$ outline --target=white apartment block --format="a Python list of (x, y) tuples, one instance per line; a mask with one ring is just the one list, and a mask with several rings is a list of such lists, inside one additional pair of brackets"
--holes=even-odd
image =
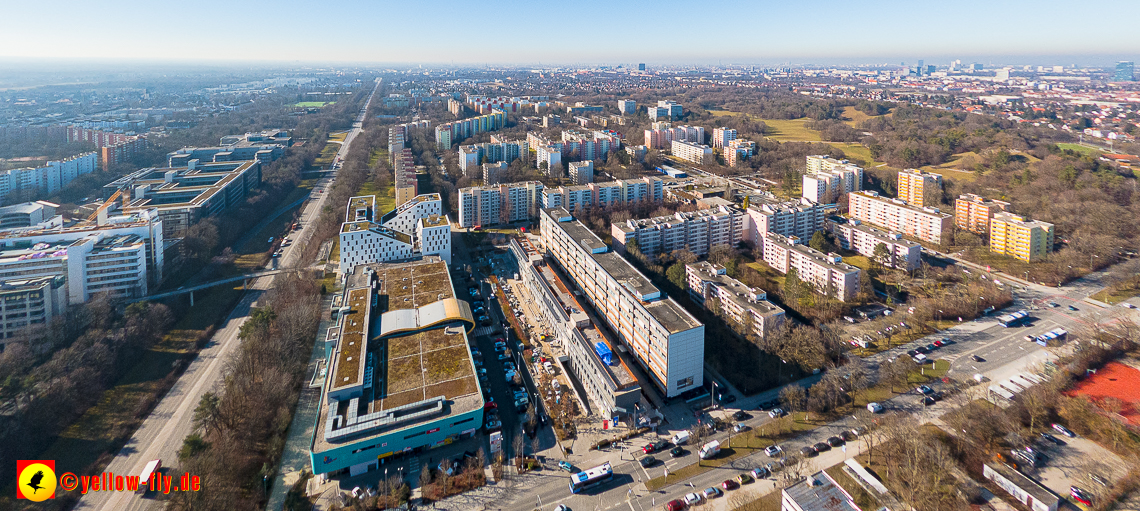
[(926, 242), (938, 244), (946, 244), (950, 242), (954, 223), (954, 217), (940, 212), (937, 208), (919, 207), (910, 205), (901, 200), (882, 197), (875, 191), (862, 191), (849, 194), (849, 215), (866, 223), (891, 231), (915, 237)]
[(663, 181), (656, 177), (644, 177), (626, 180), (595, 183), (584, 185), (544, 189), (542, 195), (543, 199), (542, 204), (544, 208), (561, 207), (571, 212), (577, 211), (581, 207), (589, 207), (595, 205), (602, 207), (608, 207), (645, 201), (660, 202), (664, 199)]
[(627, 243), (636, 239), (640, 251), (647, 256), (652, 257), (662, 253), (670, 253), (676, 250), (686, 249), (699, 256), (707, 255), (713, 247), (724, 245), (734, 247), (742, 241), (748, 216), (737, 207), (721, 205), (713, 208), (689, 212), (680, 212), (667, 216), (613, 223), (611, 229), (614, 250), (624, 252)]
[(773, 233), (767, 233), (763, 239), (763, 257), (765, 262), (778, 272), (785, 274), (794, 268), (800, 280), (810, 283), (820, 292), (837, 298), (842, 301), (846, 301), (854, 297), (858, 289), (860, 269), (842, 262), (842, 257), (834, 253), (826, 254), (801, 244), (798, 237), (787, 237)]
[(7, 343), (22, 340), (26, 338), (38, 338), (47, 333), (47, 327), (55, 317), (62, 315), (66, 310), (68, 303), (66, 277), (58, 276), (9, 280), (0, 282), (0, 312), (6, 320), (0, 323), (0, 353)]
[(487, 186), (463, 188), (459, 190), (459, 207), (458, 218), (459, 226), (463, 228), (495, 225), (533, 219), (537, 217), (537, 212), (543, 205), (544, 187), (540, 181), (528, 181)]
[(674, 140), (671, 147), (671, 151), (673, 155), (686, 161), (698, 164), (706, 164), (711, 162), (713, 156), (712, 149), (706, 145)]
[(703, 385), (704, 326), (675, 302), (667, 297), (620, 255), (608, 250), (602, 240), (562, 208), (541, 210), (541, 238), (545, 249), (581, 291), (586, 300), (645, 370), (654, 384), (669, 398)]
[(574, 185), (584, 185), (593, 182), (594, 174), (594, 166), (592, 160), (582, 161), (569, 163), (569, 178)]
[(762, 339), (767, 333), (783, 324), (786, 318), (785, 310), (766, 300), (766, 292), (759, 288), (750, 288), (739, 281), (728, 276), (725, 267), (706, 261), (702, 261), (686, 265), (686, 280), (689, 294), (694, 301), (709, 309), (708, 300), (715, 299), (719, 304), (722, 316), (742, 325), (751, 326), (751, 334)]
[(376, 218), (376, 196), (360, 196), (350, 198), (339, 238), (340, 261), (338, 270), (343, 274), (350, 273), (356, 265), (395, 261), (434, 254), (450, 264), (451, 258), (451, 229), (449, 220), (442, 213), (442, 202), (439, 194), (418, 195), (380, 218)]
[(63, 305), (87, 302), (91, 296), (105, 292), (115, 297), (142, 297), (161, 282), (165, 257), (162, 219), (155, 208), (111, 216), (103, 209), (96, 222), (82, 222), (66, 226), (58, 215), (38, 223), (0, 231), (0, 282), (63, 276), (66, 281), (66, 298)]
[(829, 228), (842, 248), (854, 251), (869, 258), (875, 258), (875, 248), (880, 245), (884, 245), (889, 256), (886, 260), (880, 262), (886, 266), (911, 271), (919, 268), (921, 264), (921, 244), (902, 238), (901, 234), (888, 232), (863, 224), (857, 219), (852, 219), (846, 223), (840, 223), (828, 222)]
[(771, 196), (749, 196), (749, 204), (747, 211), (749, 218), (745, 233), (745, 240), (756, 246), (760, 246), (765, 233), (772, 232), (785, 236), (794, 236), (803, 239), (810, 239), (814, 232), (824, 228), (824, 207), (805, 199), (786, 201), (781, 201)]
[(713, 130), (712, 143), (713, 147), (722, 149), (728, 146), (729, 142), (737, 139), (737, 131), (738, 130), (720, 127)]
[(623, 114), (636, 114), (637, 108), (636, 101), (632, 100), (618, 100), (617, 105), (619, 111)]
[(29, 167), (4, 170), (0, 171), (0, 197), (6, 196), (13, 191), (30, 189), (35, 190), (42, 190), (48, 193), (53, 193), (58, 191), (80, 175), (92, 172), (98, 168), (99, 155), (96, 151), (82, 154), (60, 161), (50, 161), (41, 167)]
[(551, 174), (555, 169), (560, 167), (562, 163), (562, 155), (561, 144), (552, 144), (548, 145), (542, 145), (536, 146), (536, 167), (542, 170), (544, 174), (553, 177), (563, 177), (560, 175)]
[(834, 201), (846, 193), (862, 190), (863, 175), (864, 171), (861, 167), (849, 163), (845, 160), (837, 160), (824, 156), (807, 156), (807, 171), (803, 176), (802, 197), (816, 203)]
[(490, 185), (499, 184), (502, 180), (508, 168), (507, 162), (496, 162), (494, 163), (484, 163), (482, 167), (483, 171), (483, 179), (484, 185)]

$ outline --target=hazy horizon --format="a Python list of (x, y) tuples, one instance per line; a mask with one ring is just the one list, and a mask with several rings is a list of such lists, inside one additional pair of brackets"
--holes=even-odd
[[(1071, 1), (935, 2), (878, 1), (873, 7), (836, 0), (799, 4), (783, 2), (730, 0), (692, 17), (692, 4), (670, 0), (661, 2), (584, 0), (573, 5), (492, 0), (475, 3), (446, 0), (433, 5), (352, 0), (328, 9), (292, 0), (269, 4), (244, 1), (200, 0), (182, 3), (173, 11), (130, 0), (106, 0), (97, 4), (74, 2), (69, 10), (53, 3), (22, 2), (9, 7), (8, 19), (15, 20), (0, 35), (0, 59), (7, 62), (67, 63), (74, 61), (122, 62), (135, 64), (192, 63), (207, 65), (325, 65), (405, 66), (419, 64), (438, 66), (519, 65), (523, 66), (626, 65), (642, 62), (655, 66), (728, 64), (755, 65), (829, 65), (917, 63), (944, 64), (956, 59), (987, 64), (1104, 66), (1140, 54), (1140, 40), (1124, 29), (1083, 36), (1077, 27), (1064, 27), (1057, 21), (1088, 5)], [(1123, 19), (1140, 19), (1140, 2), (1105, 0), (1097, 9)]]

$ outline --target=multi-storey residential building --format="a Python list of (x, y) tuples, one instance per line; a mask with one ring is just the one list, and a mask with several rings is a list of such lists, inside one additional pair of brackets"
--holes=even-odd
[(508, 165), (507, 162), (498, 162), (494, 163), (484, 163), (482, 167), (483, 170), (482, 177), (484, 185), (492, 185), (501, 183), (504, 176), (508, 169)]
[(591, 130), (569, 129), (562, 132), (562, 143), (563, 159), (568, 159), (573, 161), (590, 160), (605, 160), (611, 150), (619, 150), (621, 146), (621, 137), (617, 132), (606, 130)]
[(442, 213), (442, 202), (438, 193), (416, 196), (377, 219), (376, 196), (359, 196), (350, 199), (340, 234), (340, 260), (339, 271), (343, 274), (349, 273), (356, 265), (401, 260), (419, 256), (436, 255), (448, 262), (451, 258), (450, 223)]
[(456, 298), (446, 263), (431, 258), (398, 264), (369, 264), (357, 266), (345, 279), (345, 288), (335, 324), (327, 330), (325, 344), (328, 377), (323, 380), (309, 456), (313, 474), (330, 475), (346, 471), (350, 477), (378, 469), (382, 460), (392, 461), (477, 436), (483, 421), (484, 404), (467, 337), (475, 325), (469, 304)]
[(488, 114), (437, 125), (435, 129), (435, 136), (437, 148), (441, 150), (448, 150), (454, 142), (460, 142), (478, 133), (500, 130), (505, 124), (505, 112), (497, 109)]
[(99, 162), (99, 155), (96, 151), (79, 155), (59, 161), (49, 161), (43, 166), (0, 170), (0, 198), (14, 191), (23, 190), (41, 190), (47, 193), (53, 193), (58, 191), (80, 175), (87, 174), (95, 170)]
[(544, 189), (542, 183), (533, 181), (493, 185), (459, 189), (459, 207), (458, 218), (459, 226), (463, 228), (495, 225), (537, 218), (538, 210), (542, 207)]
[(806, 168), (805, 173), (826, 173), (841, 167), (852, 165), (848, 160), (838, 160), (825, 155), (808, 155), (806, 158)]
[(154, 209), (137, 211), (126, 215), (109, 215), (110, 208), (101, 209), (95, 221), (78, 222), (65, 226), (61, 216), (57, 215), (29, 225), (14, 226), (0, 232), (0, 282), (33, 278), (65, 276), (67, 300), (63, 303), (83, 303), (96, 293), (107, 292), (116, 297), (132, 297), (145, 296), (148, 290), (161, 283), (166, 255), (162, 219)]
[(736, 246), (743, 238), (747, 215), (735, 206), (721, 206), (689, 212), (680, 212), (666, 216), (612, 223), (611, 228), (614, 249), (624, 253), (627, 243), (636, 240), (640, 251), (647, 256), (652, 257), (662, 253), (670, 253), (676, 250), (686, 249), (699, 256), (708, 254), (712, 248), (719, 246)]
[(552, 177), (563, 177), (565, 170), (562, 166), (562, 147), (560, 143), (536, 146), (536, 167), (540, 169), (545, 175)]
[(629, 155), (632, 162), (643, 162), (648, 152), (648, 147), (644, 145), (637, 146), (626, 146), (625, 149), (626, 153)]
[(912, 206), (900, 200), (881, 197), (874, 191), (860, 191), (849, 194), (849, 213), (851, 217), (887, 230), (909, 235), (930, 243), (947, 244), (952, 238), (953, 216), (939, 212), (938, 208), (928, 208)]
[(129, 140), (110, 145), (103, 146), (99, 150), (100, 159), (102, 163), (102, 167), (105, 172), (110, 170), (110, 166), (115, 164), (127, 162), (132, 158), (141, 153), (148, 145), (148, 139), (142, 136), (136, 136)]
[(990, 223), (990, 251), (1028, 262), (1036, 262), (1042, 260), (1052, 250), (1054, 242), (1054, 225), (1043, 221), (1029, 220), (1021, 216), (1006, 212), (999, 212), (994, 215)]
[(15, 279), (0, 281), (0, 312), (6, 320), (0, 323), (0, 354), (4, 351), (6, 344), (31, 338), (39, 338), (45, 334), (52, 320), (65, 312), (68, 303), (66, 278), (60, 275), (46, 277)]
[(569, 178), (574, 185), (584, 185), (593, 182), (594, 174), (593, 160), (585, 160), (587, 161), (571, 162), (569, 165)]
[(819, 292), (834, 296), (843, 301), (851, 299), (857, 293), (860, 269), (842, 262), (842, 257), (835, 253), (825, 254), (802, 244), (798, 237), (787, 237), (771, 232), (764, 235), (762, 248), (764, 261), (775, 270), (785, 274), (794, 268), (800, 280), (811, 283)]
[[(526, 237), (510, 240), (510, 252), (516, 259), (521, 281), (529, 288), (544, 324), (549, 326), (554, 336), (563, 347), (563, 351), (569, 360), (560, 361), (561, 365), (576, 376), (592, 402), (601, 405), (601, 413), (608, 417), (637, 415), (636, 405), (641, 399), (641, 387), (620, 352), (617, 342), (594, 324), (580, 300), (571, 294), (573, 284), (557, 274)], [(606, 350), (598, 350), (600, 344)]]
[(713, 156), (712, 149), (705, 145), (674, 140), (672, 143), (671, 151), (674, 156), (693, 163), (700, 164), (707, 164), (711, 162)]
[(958, 228), (981, 234), (988, 233), (990, 222), (994, 215), (1000, 212), (1012, 212), (1012, 205), (1008, 202), (989, 199), (973, 194), (963, 194), (956, 199), (955, 208), (955, 223)]
[(726, 147), (728, 143), (737, 138), (737, 130), (723, 127), (718, 127), (713, 130), (712, 145), (715, 148), (722, 149)]
[(651, 119), (655, 120), (660, 119), (673, 120), (680, 119), (683, 114), (683, 107), (678, 103), (667, 100), (660, 100), (656, 107), (649, 107), (648, 112)]
[(734, 167), (744, 160), (752, 157), (757, 152), (757, 144), (753, 141), (738, 139), (733, 139), (728, 142), (723, 151), (725, 162), (727, 166)]
[(756, 246), (760, 246), (765, 233), (772, 232), (786, 236), (794, 236), (804, 239), (810, 239), (814, 232), (824, 228), (824, 208), (820, 205), (804, 199), (788, 201), (781, 201), (771, 196), (749, 196), (747, 211), (749, 220), (746, 225), (744, 239)]
[(670, 127), (669, 123), (665, 122), (654, 123), (653, 129), (645, 130), (645, 145), (650, 148), (655, 148), (659, 149), (670, 148), (674, 141), (688, 142), (700, 145), (704, 143), (704, 138), (705, 132), (703, 127), (685, 125), (674, 127)]
[(602, 207), (636, 203), (641, 201), (660, 202), (664, 200), (663, 182), (658, 177), (645, 177), (619, 181), (593, 183), (583, 186), (572, 186), (547, 189), (543, 191), (543, 207), (560, 207), (572, 212), (576, 211), (580, 208), (596, 205)]
[(608, 251), (603, 241), (562, 208), (542, 209), (540, 216), (543, 247), (580, 290), (587, 303), (595, 309), (597, 314), (628, 350), (666, 397), (673, 397), (703, 384), (704, 326), (675, 302), (667, 297), (618, 253)]
[(431, 120), (422, 120), (391, 126), (389, 129), (388, 148), (391, 155), (399, 152), (407, 146), (407, 142), (413, 132), (420, 130), (426, 131), (431, 129)]
[(878, 261), (881, 265), (910, 271), (919, 268), (921, 264), (921, 245), (912, 241), (903, 239), (901, 234), (886, 232), (867, 225), (863, 225), (857, 218), (844, 223), (829, 222), (829, 230), (833, 233), (841, 248), (854, 251), (869, 258), (876, 258), (880, 257), (875, 252), (876, 247), (880, 245), (884, 246), (886, 250), (885, 256)]
[(628, 115), (635, 114), (637, 110), (637, 106), (636, 101), (632, 100), (618, 100), (617, 104), (619, 112), (623, 114)]
[(863, 168), (843, 160), (836, 160), (827, 156), (815, 155), (808, 155), (807, 160), (807, 171), (803, 176), (802, 196), (815, 203), (832, 202), (838, 199), (844, 194), (862, 190)]
[(898, 172), (898, 198), (910, 204), (918, 206), (930, 206), (939, 204), (942, 190), (942, 175), (929, 173), (919, 169), (905, 169)]
[(549, 128), (561, 124), (561, 117), (556, 114), (551, 114), (543, 116), (543, 128)]
[(523, 157), (529, 157), (528, 142), (522, 139), (509, 141), (493, 137), (492, 142), (459, 146), (459, 161), (460, 169), (466, 174), (477, 172), (477, 168), (480, 163), (510, 162)]
[(582, 102), (577, 102), (575, 106), (566, 106), (566, 113), (570, 116), (601, 112), (605, 109), (601, 106), (597, 106), (587, 105)]
[(702, 261), (686, 265), (686, 280), (689, 294), (694, 301), (706, 308), (710, 307), (709, 299), (718, 302), (721, 316), (741, 325), (752, 335), (762, 338), (769, 332), (783, 324), (786, 318), (784, 310), (768, 301), (765, 292), (759, 288), (750, 288), (739, 281), (726, 275), (726, 267), (706, 261)]

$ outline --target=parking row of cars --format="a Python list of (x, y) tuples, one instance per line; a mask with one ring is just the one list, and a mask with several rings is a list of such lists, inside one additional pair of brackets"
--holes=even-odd
[(916, 363), (924, 363), (928, 358), (927, 354), (931, 353), (944, 346), (950, 345), (956, 343), (948, 337), (943, 337), (944, 338), (935, 341), (924, 346), (919, 346), (906, 352)]

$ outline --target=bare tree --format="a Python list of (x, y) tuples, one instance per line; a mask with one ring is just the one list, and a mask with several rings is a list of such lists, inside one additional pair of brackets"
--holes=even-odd
[(805, 407), (807, 395), (805, 389), (798, 385), (789, 385), (780, 390), (779, 397), (781, 403), (789, 413), (797, 411), (803, 411)]

